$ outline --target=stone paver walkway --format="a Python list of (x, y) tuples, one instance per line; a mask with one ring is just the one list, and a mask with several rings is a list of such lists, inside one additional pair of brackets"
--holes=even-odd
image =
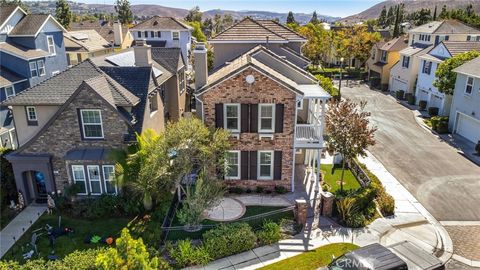
[(215, 207), (207, 211), (207, 219), (215, 221), (230, 221), (238, 219), (243, 216), (246, 210), (245, 205), (240, 201), (236, 199), (227, 197), (221, 199), (220, 203)]
[(4, 256), (14, 243), (13, 236), (18, 241), (25, 231), (27, 231), (34, 222), (46, 211), (47, 207), (42, 205), (36, 205), (32, 204), (28, 206), (13, 219), (0, 233), (0, 258)]
[(480, 261), (480, 225), (474, 226), (465, 225), (467, 226), (457, 225), (454, 226), (445, 226), (452, 239), (454, 246), (454, 253), (468, 259)]

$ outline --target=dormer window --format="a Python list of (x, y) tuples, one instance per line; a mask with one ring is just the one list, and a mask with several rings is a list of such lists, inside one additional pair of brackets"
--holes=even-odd
[(103, 132), (103, 128), (101, 115), (101, 111), (96, 109), (80, 109), (81, 119), (81, 123), (82, 127), (83, 137), (87, 139), (103, 139), (104, 137)]
[(48, 52), (53, 55), (54, 53), (55, 55), (55, 45), (53, 36), (47, 36), (47, 42), (48, 48)]

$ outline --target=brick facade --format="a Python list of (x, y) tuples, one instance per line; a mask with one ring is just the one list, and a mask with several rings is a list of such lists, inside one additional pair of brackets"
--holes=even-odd
[[(76, 148), (122, 148), (124, 145), (124, 135), (127, 130), (127, 124), (120, 116), (118, 112), (95, 92), (87, 87), (82, 86), (77, 95), (73, 99), (54, 121), (41, 135), (23, 148), (19, 154), (48, 154), (52, 155), (52, 168), (54, 172), (54, 178), (57, 190), (63, 190), (65, 185), (73, 182), (67, 163), (82, 164), (99, 164), (99, 161), (87, 161), (83, 160), (76, 163), (72, 161), (67, 162), (63, 159), (67, 152)], [(81, 126), (78, 113), (78, 109), (100, 109), (102, 118), (104, 139), (92, 140), (83, 140), (81, 134)]]
[[(291, 191), (291, 185), (293, 169), (293, 153), (296, 101), (296, 94), (289, 89), (269, 77), (250, 67), (238, 74), (214, 86), (204, 93), (199, 97), (203, 103), (204, 122), (208, 126), (215, 126), (215, 104), (220, 103), (231, 103), (250, 104), (267, 103), (284, 104), (283, 127), (283, 133), (273, 133), (273, 140), (267, 139), (259, 139), (259, 133), (240, 133), (239, 139), (231, 138), (232, 150), (249, 151), (269, 150), (282, 151), (282, 159), (281, 180), (253, 180), (249, 179), (233, 180), (226, 180), (229, 186), (239, 186), (253, 190), (258, 186), (262, 186), (272, 190), (275, 186), (282, 186)], [(250, 74), (255, 76), (255, 82), (251, 85), (246, 82), (245, 77)]]

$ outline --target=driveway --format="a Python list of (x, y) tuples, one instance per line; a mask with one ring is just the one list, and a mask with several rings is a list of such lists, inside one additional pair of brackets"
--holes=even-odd
[(342, 96), (358, 101), (363, 100), (367, 101), (366, 110), (372, 113), (371, 122), (379, 129), (376, 133), (376, 144), (368, 150), (386, 167), (389, 172), (399, 180), (438, 221), (480, 221), (480, 167), (458, 154), (456, 150), (420, 126), (415, 119), (412, 111), (397, 103), (393, 97), (371, 90), (364, 84), (357, 85), (349, 87), (342, 87)]

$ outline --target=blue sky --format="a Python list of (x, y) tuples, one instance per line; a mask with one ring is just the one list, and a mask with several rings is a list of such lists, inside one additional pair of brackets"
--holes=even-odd
[[(382, 1), (383, 0), (165, 0), (161, 1), (155, 0), (130, 0), (131, 4), (156, 4), (171, 7), (175, 7), (189, 9), (194, 6), (198, 5), (203, 10), (217, 9), (240, 10), (256, 10), (280, 12), (286, 12), (290, 11), (306, 13), (310, 13), (315, 10), (320, 14), (342, 17), (358, 13)], [(76, 0), (79, 2), (83, 2), (99, 4), (113, 4), (114, 0)]]

